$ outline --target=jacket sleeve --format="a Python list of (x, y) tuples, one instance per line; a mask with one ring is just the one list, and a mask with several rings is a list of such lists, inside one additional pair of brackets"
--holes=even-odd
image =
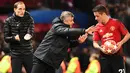
[(72, 28), (66, 27), (62, 25), (58, 25), (53, 27), (55, 34), (67, 36), (77, 36), (81, 35), (85, 33), (85, 29), (77, 28)]
[(14, 36), (12, 36), (10, 28), (11, 28), (9, 24), (9, 21), (7, 20), (5, 20), (4, 29), (4, 38), (7, 43), (9, 43), (11, 41), (15, 41), (15, 40)]
[(29, 21), (30, 23), (27, 33), (31, 35), (32, 36), (33, 36), (34, 30), (34, 21), (32, 17), (31, 18)]

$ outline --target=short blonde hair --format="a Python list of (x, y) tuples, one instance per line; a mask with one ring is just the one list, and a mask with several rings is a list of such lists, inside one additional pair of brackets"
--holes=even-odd
[(60, 16), (60, 18), (63, 22), (65, 19), (65, 18), (69, 16), (74, 17), (74, 14), (72, 12), (68, 11), (63, 11)]
[(20, 4), (24, 4), (24, 2), (23, 1), (19, 1), (14, 4), (14, 8), (18, 8), (16, 7)]

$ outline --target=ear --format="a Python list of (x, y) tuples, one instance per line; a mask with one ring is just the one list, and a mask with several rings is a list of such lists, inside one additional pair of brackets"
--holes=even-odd
[(63, 20), (64, 23), (66, 23), (66, 20)]
[(16, 8), (14, 8), (14, 13), (16, 10)]
[(67, 24), (67, 20), (64, 20), (63, 23), (66, 24)]
[(102, 15), (106, 15), (106, 13), (104, 11)]

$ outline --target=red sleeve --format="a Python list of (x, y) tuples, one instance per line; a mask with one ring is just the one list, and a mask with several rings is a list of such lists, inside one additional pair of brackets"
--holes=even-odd
[(126, 35), (128, 31), (126, 27), (125, 27), (123, 23), (119, 22), (119, 31), (123, 34), (121, 35)]
[(95, 31), (93, 35), (93, 41), (99, 41), (100, 39), (100, 37), (98, 31)]

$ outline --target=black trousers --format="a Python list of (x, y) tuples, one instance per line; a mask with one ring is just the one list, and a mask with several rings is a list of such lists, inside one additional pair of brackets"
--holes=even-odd
[(12, 56), (11, 59), (12, 69), (12, 73), (22, 73), (22, 66), (24, 66), (27, 73), (31, 73), (32, 68), (33, 64), (33, 54), (32, 53), (27, 55), (26, 55)]
[(51, 66), (40, 60), (34, 56), (33, 62), (34, 64), (33, 65), (32, 72), (30, 73), (55, 73), (55, 68), (54, 68)]
[(99, 61), (101, 66), (101, 73), (125, 73), (124, 65), (124, 61), (122, 56), (112, 55), (110, 56), (101, 57)]

